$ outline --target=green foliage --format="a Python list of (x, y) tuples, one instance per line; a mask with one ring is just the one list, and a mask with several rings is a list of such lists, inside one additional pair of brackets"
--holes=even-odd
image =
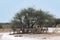
[[(19, 12), (15, 15), (13, 22), (12, 20), (12, 25), (16, 27), (24, 27), (22, 26), (27, 27), (29, 28), (30, 26), (31, 28), (34, 27), (32, 26), (36, 24), (41, 26), (44, 25), (51, 25), (55, 23), (53, 15), (52, 15), (47, 12), (41, 10), (37, 10), (32, 8), (26, 8), (28, 9), (24, 9)], [(46, 22), (46, 20), (47, 20), (47, 21)]]

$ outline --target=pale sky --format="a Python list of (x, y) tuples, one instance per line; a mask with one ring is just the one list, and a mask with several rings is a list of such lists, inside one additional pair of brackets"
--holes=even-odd
[(45, 11), (48, 11), (55, 16), (55, 17), (60, 18), (60, 0), (0, 0), (0, 22), (10, 22), (13, 18), (16, 13), (22, 9), (30, 7), (32, 7), (36, 9), (41, 9)]

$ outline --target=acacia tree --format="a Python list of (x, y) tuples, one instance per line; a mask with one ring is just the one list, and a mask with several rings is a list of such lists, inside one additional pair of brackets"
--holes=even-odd
[[(28, 9), (24, 9), (19, 12), (15, 15), (14, 20), (12, 22), (13, 27), (11, 28), (15, 27), (13, 28), (19, 27), (23, 27), (24, 29), (24, 27), (29, 28), (34, 28), (32, 27), (36, 24), (41, 26), (40, 27), (43, 25), (49, 25), (54, 24), (54, 17), (52, 15), (48, 14), (49, 13), (41, 10), (36, 10), (32, 8), (26, 8)], [(23, 25), (24, 26), (22, 26), (22, 25)]]

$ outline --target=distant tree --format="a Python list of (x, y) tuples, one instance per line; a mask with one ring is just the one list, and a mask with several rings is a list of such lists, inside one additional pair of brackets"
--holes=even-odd
[(55, 18), (55, 22), (56, 26), (58, 24), (60, 24), (60, 19), (58, 17), (56, 20)]
[(0, 30), (2, 27), (2, 25), (0, 25)]

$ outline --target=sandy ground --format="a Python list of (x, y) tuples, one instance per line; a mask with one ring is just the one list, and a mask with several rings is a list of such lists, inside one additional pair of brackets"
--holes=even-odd
[(21, 35), (19, 36), (30, 37), (49, 37), (60, 36), (60, 34), (55, 34), (57, 33), (53, 34), (54, 33), (50, 34), (15, 34), (13, 35), (17, 36)]
[(3, 32), (5, 33), (0, 33), (0, 40), (60, 40), (60, 34), (19, 34), (21, 37), (14, 37), (18, 35), (18, 34), (14, 35), (9, 35), (9, 31), (8, 33)]

